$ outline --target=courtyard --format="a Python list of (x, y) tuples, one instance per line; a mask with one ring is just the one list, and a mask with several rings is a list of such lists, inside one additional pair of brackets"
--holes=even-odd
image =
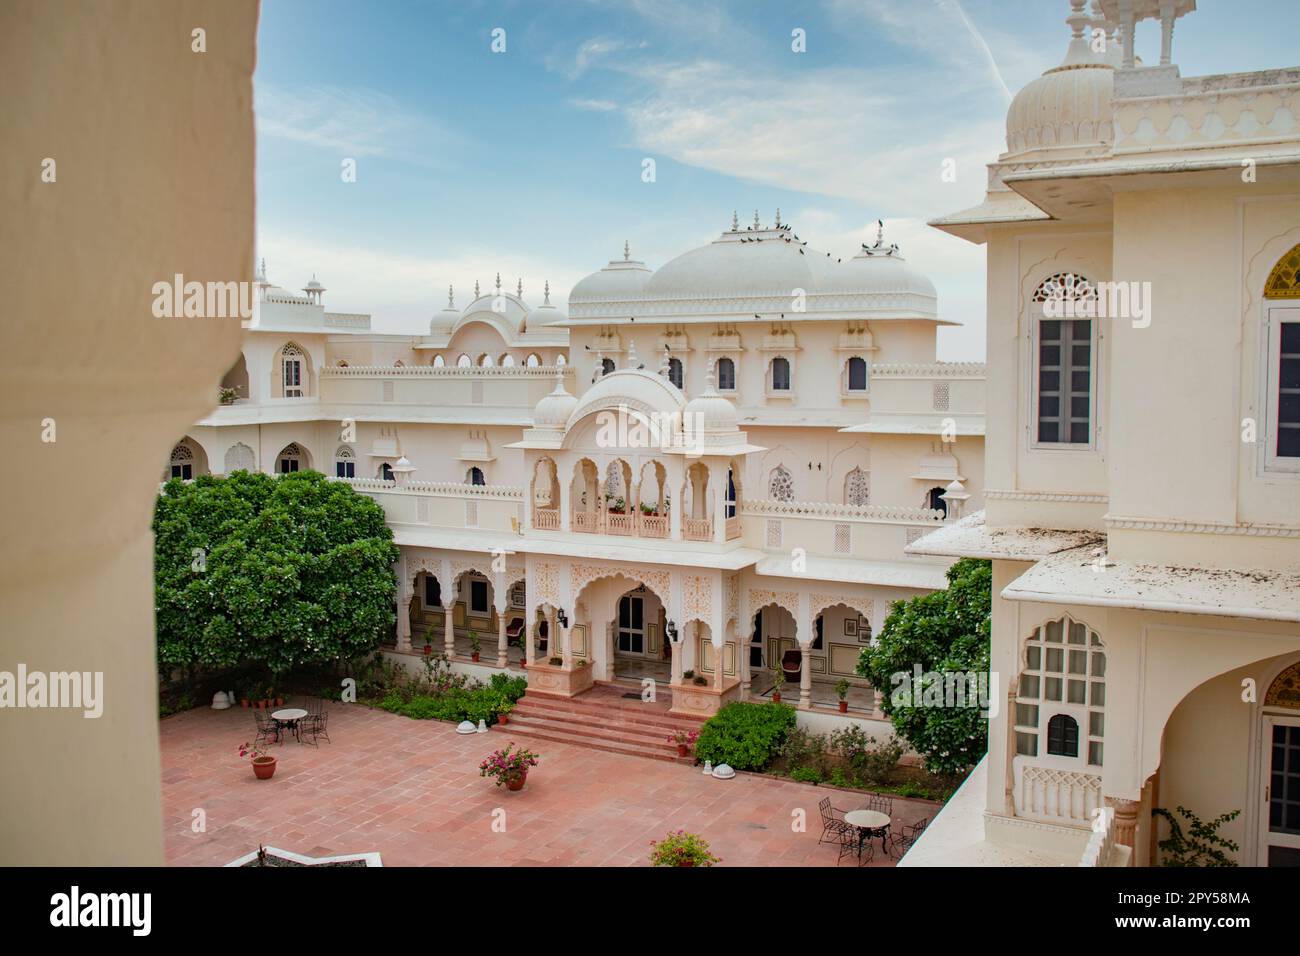
[[(849, 810), (864, 806), (867, 795), (746, 773), (722, 782), (687, 766), (546, 741), (529, 744), (542, 758), (523, 791), (510, 793), (478, 775), (479, 759), (510, 741), (509, 726), (485, 734), (457, 735), (451, 723), (411, 719), (358, 705), (329, 704), (331, 743), (271, 745), (280, 762), (271, 781), (257, 780), (237, 747), (253, 737), (253, 718), (249, 710), (197, 708), (162, 720), (160, 725), (166, 863), (183, 866), (221, 866), (265, 844), (312, 857), (380, 852), (384, 866), (647, 866), (651, 841), (681, 828), (704, 837), (725, 866), (836, 866), (837, 847), (819, 844), (818, 802), (829, 795), (837, 808)], [(894, 827), (934, 816), (939, 806), (923, 800), (893, 799)], [(806, 833), (791, 829), (797, 809), (806, 813)], [(894, 866), (877, 845), (871, 866)]]

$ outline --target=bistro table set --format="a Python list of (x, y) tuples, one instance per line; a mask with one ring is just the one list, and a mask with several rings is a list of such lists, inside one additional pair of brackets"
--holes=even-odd
[(823, 827), (822, 835), (818, 842), (838, 843), (839, 849), (837, 863), (847, 856), (856, 856), (859, 866), (872, 861), (874, 854), (874, 839), (879, 838), (882, 852), (890, 859), (899, 860), (925, 829), (928, 818), (911, 825), (903, 825), (891, 832), (893, 797), (871, 795), (865, 807), (845, 812), (832, 806), (830, 798), (823, 799), (819, 805)]
[(327, 729), (328, 717), (323, 698), (311, 697), (305, 699), (305, 706), (283, 708), (266, 715), (264, 711), (255, 710), (254, 715), (257, 726), (257, 742), (264, 745), (273, 742), (282, 744), (285, 736), (290, 734), (299, 743), (309, 743), (317, 747), (319, 738), (330, 740)]

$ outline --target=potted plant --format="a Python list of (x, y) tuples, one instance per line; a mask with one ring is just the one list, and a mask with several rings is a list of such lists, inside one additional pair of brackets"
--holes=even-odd
[(227, 387), (223, 386), (219, 388), (219, 401), (221, 405), (230, 405), (234, 404), (238, 397), (237, 389), (232, 387)]
[(558, 656), (548, 658), (548, 663), (552, 666), (563, 666), (563, 658)]
[(239, 749), (239, 756), (250, 758), (256, 779), (269, 779), (273, 776), (277, 763), (277, 758), (266, 751), (250, 747), (249, 743), (245, 742)]
[(498, 724), (505, 726), (508, 722), (508, 714), (514, 709), (514, 704), (507, 698), (502, 696), (496, 707), (496, 715)]
[(846, 679), (841, 679), (835, 686), (835, 691), (839, 699), (838, 704), (839, 712), (846, 713), (848, 708), (846, 697), (851, 685)]
[(481, 642), (475, 630), (470, 630), (468, 633), (471, 650), (471, 660), (477, 663), (480, 659)]
[(694, 731), (689, 731), (677, 730), (667, 738), (667, 742), (676, 745), (679, 757), (687, 757), (689, 748), (694, 745), (698, 737), (698, 732)]
[(706, 686), (708, 682), (707, 678), (703, 675), (696, 675), (693, 679), (693, 683), (698, 686)]
[(781, 703), (781, 690), (786, 682), (783, 670), (779, 667), (774, 671), (773, 682), (773, 694), (772, 699), (774, 703)]
[(528, 770), (539, 763), (539, 756), (525, 748), (512, 749), (513, 743), (504, 748), (493, 751), (480, 762), (480, 777), (494, 777), (497, 786), (506, 786), (509, 791), (518, 791), (522, 789), (526, 781)]
[(694, 669), (683, 671), (682, 675), (683, 681), (688, 681), (694, 678), (695, 674)]
[(710, 852), (709, 844), (697, 835), (678, 830), (670, 833), (662, 841), (651, 841), (652, 850), (650, 860), (652, 866), (661, 867), (710, 867), (722, 861)]

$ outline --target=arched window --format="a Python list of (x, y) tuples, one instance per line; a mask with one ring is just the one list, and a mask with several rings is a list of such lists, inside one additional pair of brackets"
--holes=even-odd
[(175, 446), (172, 450), (169, 463), (170, 477), (188, 480), (193, 479), (193, 470), (194, 456), (192, 450), (183, 443)]
[(602, 374), (609, 374), (615, 371), (616, 367), (614, 361), (607, 357), (601, 359)]
[(681, 361), (674, 357), (669, 359), (668, 368), (668, 378), (670, 382), (680, 389), (684, 387), (683, 366)]
[(1074, 273), (1057, 273), (1041, 282), (1032, 296), (1035, 375), (1035, 433), (1037, 444), (1089, 445), (1092, 441), (1092, 398), (1094, 390), (1094, 340), (1097, 293), (1091, 281)]
[(437, 367), (440, 368), (445, 367), (445, 362), (443, 354), (436, 354), (433, 359), (432, 363), (433, 367)]
[(506, 353), (501, 356), (499, 363), (501, 367), (514, 367), (516, 363), (514, 356), (510, 353)]
[(380, 464), (378, 476), (381, 480), (388, 481), (395, 481), (395, 476), (391, 464), (385, 462)]
[(462, 353), (458, 358), (456, 364), (457, 368), (468, 368), (473, 366), (473, 362), (467, 354)]
[(1079, 730), (1077, 721), (1068, 715), (1058, 714), (1049, 719), (1047, 731), (1047, 754), (1056, 756), (1078, 757)]
[(941, 511), (946, 518), (947, 515), (947, 501), (942, 497), (946, 490), (941, 487), (936, 487), (929, 490), (927, 494), (927, 506), (932, 510)]
[(791, 387), (790, 364), (788, 359), (782, 356), (777, 356), (772, 360), (770, 370), (771, 379), (770, 387), (773, 392), (789, 391)]
[(290, 443), (281, 452), (277, 459), (277, 473), (282, 474), (296, 473), (301, 470), (302, 460), (304, 456), (300, 447), (295, 443)]
[(466, 473), (466, 483), (471, 485), (480, 486), (484, 486), (486, 482), (483, 471), (478, 466), (471, 466)]
[(778, 466), (770, 472), (769, 483), (769, 497), (774, 500), (781, 501), (792, 501), (794, 497), (792, 475), (784, 466)]
[(1300, 473), (1300, 307), (1300, 245), (1296, 245), (1274, 265), (1265, 283), (1265, 323), (1263, 331), (1267, 350), (1267, 366), (1263, 373), (1266, 392), (1266, 432), (1263, 444), (1265, 470), (1272, 472)]
[(342, 444), (335, 452), (335, 464), (336, 478), (355, 478), (356, 457), (351, 447)]
[(557, 354), (555, 362), (556, 366), (563, 366), (567, 364), (567, 359), (565, 355), (561, 353), (562, 354)]
[(540, 356), (536, 353), (530, 353), (526, 358), (525, 363), (526, 367), (541, 367), (541, 361)]
[(284, 398), (302, 397), (306, 394), (305, 355), (301, 349), (294, 343), (289, 343), (284, 346), (281, 353), (281, 370)]
[(255, 457), (251, 448), (243, 443), (237, 443), (229, 448), (224, 456), (225, 474), (229, 475), (235, 471), (255, 471)]
[(735, 517), (736, 513), (736, 490), (733, 471), (729, 468), (727, 474), (727, 479), (725, 503), (725, 518), (729, 519)]
[(735, 363), (733, 359), (728, 357), (723, 357), (718, 360), (717, 367), (717, 389), (724, 392), (735, 390)]
[(853, 356), (848, 359), (847, 366), (847, 390), (851, 392), (863, 392), (867, 390), (867, 365), (865, 360), (859, 356)]
[(479, 367), (491, 367), (495, 365), (494, 359), (490, 354), (484, 353), (479, 358), (478, 363)]
[(859, 506), (869, 505), (870, 497), (869, 474), (858, 467), (854, 467), (848, 474), (845, 479), (844, 501), (846, 505)]
[(1036, 757), (1042, 752), (1047, 755), (1076, 758), (1093, 767), (1102, 767), (1103, 756), (1106, 659), (1103, 645), (1095, 631), (1067, 615), (1038, 627), (1025, 645), (1022, 670), (1019, 676), (1014, 717), (1017, 755)]
[(620, 462), (616, 460), (609, 463), (606, 470), (606, 495), (618, 497), (622, 492), (621, 488), (622, 484), (622, 475)]

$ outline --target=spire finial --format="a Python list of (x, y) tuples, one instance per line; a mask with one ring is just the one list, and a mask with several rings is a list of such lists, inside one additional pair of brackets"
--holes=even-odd
[(517, 297), (522, 298), (523, 293), (522, 284), (522, 278), (520, 277), (517, 283)]
[(670, 352), (669, 347), (665, 344), (659, 369), (659, 375), (666, 379), (669, 377), (671, 368), (670, 363)]
[(479, 298), (481, 294), (480, 291), (480, 285), (479, 280), (475, 279), (474, 294), (475, 299)]
[(549, 280), (545, 280), (544, 299), (544, 305), (550, 305), (549, 300)]
[(454, 309), (454, 291), (453, 286), (449, 284), (448, 291), (448, 309)]
[(876, 245), (879, 247), (883, 245), (883, 220), (878, 219), (878, 225)]
[(759, 215), (756, 208), (754, 212), (753, 227), (756, 230), (761, 229)]
[(603, 350), (597, 350), (596, 372), (598, 377), (602, 377), (606, 374), (604, 366), (604, 361)]
[(778, 206), (776, 210), (775, 221), (775, 225), (778, 229), (781, 225), (781, 219), (780, 210)]
[(738, 232), (738, 218), (737, 211), (733, 209), (733, 215), (731, 223), (731, 232)]
[(265, 280), (266, 276), (266, 261), (264, 257), (260, 261), (260, 265), (258, 278)]
[(623, 252), (625, 261), (629, 261), (630, 257), (630, 246), (629, 241), (625, 239), (624, 248)]
[(499, 270), (496, 275), (495, 284), (495, 288), (498, 294), (500, 293), (501, 285), (501, 279)]
[(716, 374), (715, 370), (716, 366), (716, 359), (710, 359), (706, 367), (705, 385), (704, 394), (715, 394)]
[(636, 352), (634, 339), (629, 341), (629, 346), (627, 360), (627, 364), (628, 368), (635, 369), (639, 365), (638, 357)]

